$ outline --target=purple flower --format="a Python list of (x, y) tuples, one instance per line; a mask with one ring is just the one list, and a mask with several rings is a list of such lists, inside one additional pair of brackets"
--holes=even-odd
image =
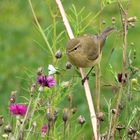
[(41, 76), (38, 76), (37, 82), (42, 86), (44, 87), (45, 86), (50, 88), (56, 85), (56, 82), (54, 78), (52, 77), (54, 76), (39, 75)]
[(10, 112), (14, 115), (19, 115), (24, 116), (26, 114), (27, 110), (27, 106), (22, 104), (11, 104), (10, 107)]
[(43, 127), (41, 128), (41, 132), (43, 136), (46, 135), (47, 131), (48, 133), (48, 128), (49, 128), (47, 124), (43, 125)]

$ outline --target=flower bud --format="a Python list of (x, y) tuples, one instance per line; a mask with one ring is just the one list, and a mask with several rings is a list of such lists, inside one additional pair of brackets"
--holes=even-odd
[(131, 83), (134, 85), (137, 85), (138, 84), (138, 80), (136, 78), (132, 78), (134, 79), (131, 79)]
[(58, 50), (55, 55), (56, 58), (59, 59), (62, 57), (62, 52), (59, 50)]
[(134, 42), (131, 42), (131, 46), (134, 46)]
[(58, 111), (56, 109), (54, 112), (54, 122), (57, 120), (58, 116)]
[(37, 70), (37, 75), (42, 75), (43, 73), (43, 67), (39, 67)]
[(134, 17), (130, 17), (127, 19), (129, 23), (130, 22), (136, 22), (137, 21), (137, 17), (135, 15)]
[(2, 126), (4, 122), (4, 118), (1, 114), (0, 116), (0, 126)]
[(82, 125), (85, 123), (85, 119), (84, 116), (80, 115), (78, 118), (78, 123)]
[(38, 90), (39, 92), (43, 92), (44, 91), (44, 87), (42, 86), (40, 86)]
[(8, 134), (5, 133), (1, 136), (5, 139), (8, 139)]
[(128, 135), (132, 135), (136, 133), (138, 131), (134, 128), (130, 127), (129, 129), (128, 127)]
[(10, 125), (6, 125), (4, 129), (4, 132), (7, 133), (11, 133), (12, 131), (12, 126)]
[(113, 109), (111, 110), (112, 114), (117, 114), (117, 109)]
[(67, 62), (66, 65), (66, 69), (71, 69), (72, 68), (72, 64), (69, 62)]
[(71, 109), (72, 114), (75, 114), (77, 111), (78, 110), (77, 107), (75, 107)]
[(104, 121), (104, 113), (103, 112), (99, 112), (97, 115), (97, 119), (100, 121)]
[(36, 88), (36, 84), (32, 84), (30, 91), (31, 93), (35, 92)]
[(106, 21), (104, 20), (103, 19), (102, 24), (106, 24)]
[(116, 129), (119, 131), (123, 130), (124, 128), (125, 130), (125, 126), (123, 125), (117, 125)]
[(67, 122), (69, 117), (69, 113), (67, 108), (64, 108), (63, 114), (62, 118), (65, 124)]
[(72, 102), (72, 95), (69, 94), (68, 97), (68, 101), (71, 102)]
[(16, 99), (16, 97), (17, 91), (12, 91), (11, 93), (10, 102), (11, 104), (15, 103)]
[(114, 17), (112, 17), (112, 24), (114, 25), (116, 22), (116, 18)]
[(49, 122), (53, 121), (53, 118), (52, 109), (50, 108), (47, 109), (47, 115), (46, 113), (47, 119)]

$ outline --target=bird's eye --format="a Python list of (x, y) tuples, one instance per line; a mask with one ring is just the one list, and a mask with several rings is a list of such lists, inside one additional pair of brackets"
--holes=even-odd
[(76, 51), (77, 49), (77, 47), (73, 49)]

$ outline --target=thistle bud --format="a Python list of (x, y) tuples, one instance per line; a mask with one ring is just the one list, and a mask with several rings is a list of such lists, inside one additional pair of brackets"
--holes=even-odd
[(78, 110), (77, 107), (75, 107), (71, 109), (72, 114), (75, 114), (77, 111)]
[(57, 120), (58, 116), (58, 110), (55, 110), (54, 113), (54, 122)]
[(0, 116), (0, 126), (2, 126), (4, 122), (4, 118), (1, 114)]
[(51, 122), (53, 119), (52, 109), (50, 108), (47, 109), (47, 114), (46, 115), (49, 122)]
[(64, 108), (63, 114), (62, 118), (65, 124), (67, 122), (69, 117), (69, 113), (67, 108)]
[(112, 114), (117, 114), (117, 109), (113, 109), (111, 110)]
[(134, 42), (131, 42), (131, 46), (134, 46)]
[(84, 116), (80, 115), (78, 118), (78, 123), (82, 125), (85, 123), (85, 119)]
[(123, 130), (124, 128), (125, 130), (125, 126), (123, 125), (117, 125), (116, 129), (119, 131)]
[(37, 75), (42, 75), (43, 73), (43, 67), (39, 67), (37, 70)]
[(133, 29), (135, 26), (135, 24), (131, 22), (129, 24)]
[(8, 137), (8, 134), (5, 133), (1, 136), (5, 139), (8, 139), (9, 135)]
[(103, 19), (102, 24), (106, 24), (106, 21), (104, 20)]
[(104, 121), (104, 113), (103, 112), (99, 112), (97, 115), (97, 119), (100, 121)]
[(17, 91), (12, 91), (11, 93), (10, 102), (11, 104), (15, 103), (16, 99), (16, 97)]
[(6, 125), (4, 129), (4, 132), (7, 133), (11, 133), (12, 131), (12, 127), (9, 123), (9, 125)]
[(72, 102), (72, 95), (69, 94), (68, 97), (68, 101), (71, 102)]
[(30, 90), (32, 96), (33, 92), (35, 92), (36, 88), (36, 84), (32, 84), (31, 89)]
[(138, 80), (135, 78), (131, 79), (132, 86), (133, 85), (137, 85), (138, 84)]
[(67, 62), (66, 65), (66, 69), (71, 69), (72, 68), (72, 64), (69, 62)]
[(134, 17), (130, 17), (127, 19), (129, 23), (130, 22), (136, 22), (137, 21), (137, 17), (135, 15)]
[(112, 17), (112, 24), (114, 25), (116, 22), (116, 18), (114, 17)]
[(130, 127), (129, 129), (128, 127), (128, 135), (132, 135), (136, 133), (138, 131), (134, 128)]
[(62, 57), (62, 52), (59, 50), (58, 50), (55, 55), (56, 58), (59, 59)]

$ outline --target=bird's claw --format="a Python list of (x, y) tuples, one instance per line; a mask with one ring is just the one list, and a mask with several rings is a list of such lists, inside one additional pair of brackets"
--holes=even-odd
[(89, 79), (88, 75), (87, 77), (86, 75), (82, 80), (82, 85), (84, 85), (85, 81)]

